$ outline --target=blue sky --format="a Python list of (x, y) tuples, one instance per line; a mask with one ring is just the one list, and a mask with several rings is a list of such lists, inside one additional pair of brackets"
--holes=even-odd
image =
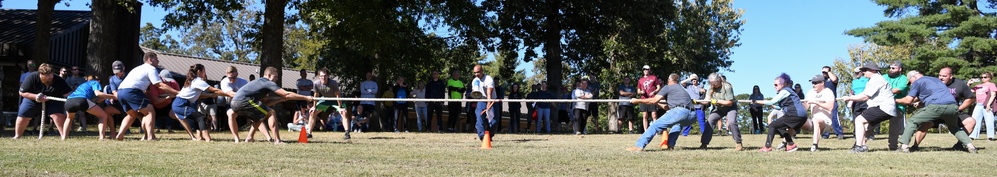
[[(835, 59), (848, 57), (847, 45), (863, 43), (862, 39), (843, 34), (846, 30), (872, 26), (877, 22), (888, 19), (882, 15), (884, 8), (866, 0), (822, 1), (767, 0), (742, 0), (734, 2), (734, 6), (745, 10), (743, 17), (746, 21), (741, 36), (741, 46), (733, 49), (731, 58), (734, 62), (731, 68), (735, 72), (724, 72), (730, 82), (734, 85), (736, 93), (750, 93), (751, 86), (758, 85), (765, 95), (774, 95), (775, 91), (771, 84), (776, 76), (784, 72), (790, 75), (807, 90), (812, 87), (806, 80), (819, 73), (822, 66), (831, 65)], [(159, 27), (166, 12), (162, 9), (143, 5), (141, 23), (149, 22)], [(36, 9), (38, 1), (26, 0), (5, 0), (2, 8), (11, 9)], [(57, 10), (89, 10), (86, 0), (64, 0), (71, 4), (67, 7), (63, 2), (55, 6)], [(516, 68), (529, 71), (533, 68), (533, 64), (525, 62)]]

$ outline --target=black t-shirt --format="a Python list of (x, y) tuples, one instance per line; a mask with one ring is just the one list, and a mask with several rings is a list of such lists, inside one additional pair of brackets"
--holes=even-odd
[(64, 97), (72, 91), (66, 81), (62, 78), (58, 76), (53, 74), (52, 83), (54, 85), (48, 86), (44, 85), (41, 80), (39, 73), (35, 72), (31, 72), (26, 76), (19, 89), (20, 92), (24, 92), (37, 94), (38, 93), (42, 93), (47, 96)]
[(949, 89), (949, 92), (954, 96), (956, 100), (958, 105), (960, 105), (965, 101), (963, 100), (968, 99), (975, 98), (975, 94), (972, 92), (968, 86), (966, 81), (958, 79), (953, 78), (951, 82), (946, 84)]

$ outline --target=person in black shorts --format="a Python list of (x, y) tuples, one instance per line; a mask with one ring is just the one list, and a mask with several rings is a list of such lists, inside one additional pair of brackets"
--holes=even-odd
[(19, 95), (23, 98), (19, 107), (16, 123), (14, 140), (20, 138), (33, 117), (40, 116), (43, 104), (47, 115), (54, 120), (58, 129), (62, 132), (64, 122), (66, 117), (64, 113), (65, 111), (63, 103), (47, 99), (46, 95), (59, 96), (66, 97), (71, 90), (69, 86), (64, 79), (55, 75), (51, 66), (46, 63), (39, 65), (38, 71), (28, 73), (21, 84), (19, 90)]
[[(277, 74), (278, 70), (272, 67), (267, 67), (264, 74), (261, 78), (251, 81), (237, 92), (231, 102), (232, 110), (241, 117), (248, 118), (252, 123), (254, 128), (262, 124), (265, 120), (269, 122), (270, 131), (275, 144), (283, 144), (281, 139), (277, 130), (276, 113), (270, 107), (278, 103), (289, 100), (300, 100), (313, 101), (313, 97), (309, 96), (305, 96), (283, 90), (275, 82), (278, 78)], [(237, 143), (239, 138), (236, 130), (233, 130)], [(235, 124), (233, 120), (230, 124)]]
[(95, 102), (101, 102), (107, 99), (117, 99), (114, 95), (105, 93), (101, 91), (102, 88), (96, 76), (92, 75), (85, 77), (86, 81), (78, 86), (76, 90), (68, 96), (65, 105), (67, 113), (67, 120), (65, 122), (63, 127), (67, 127), (60, 131), (62, 141), (65, 140), (69, 132), (68, 130), (73, 119), (77, 116), (77, 112), (83, 111), (97, 117), (99, 121), (98, 127), (99, 133), (99, 140), (104, 140), (105, 136), (106, 124), (108, 115)]

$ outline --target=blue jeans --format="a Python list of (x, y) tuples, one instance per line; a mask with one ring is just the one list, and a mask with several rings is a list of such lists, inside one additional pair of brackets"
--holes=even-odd
[[(483, 139), (486, 128), (490, 133), (492, 137), (494, 136), (497, 131), (495, 131), (498, 127), (496, 126), (498, 121), (495, 117), (494, 111), (488, 111), (484, 114), (480, 114), (487, 106), (487, 102), (479, 102), (473, 114), (475, 114), (476, 118), (475, 127), (479, 137), (479, 139)], [(487, 127), (483, 124), (487, 121)], [(495, 107), (491, 108), (495, 110)]]
[(988, 138), (994, 138), (994, 124), (995, 116), (989, 111), (985, 110), (985, 105), (981, 104), (977, 104), (974, 108), (973, 114), (972, 116), (977, 122), (970, 136), (970, 137), (975, 139), (979, 139), (980, 131), (984, 125), (988, 128), (986, 130)]
[(669, 138), (668, 145), (673, 148), (681, 130), (681, 126), (686, 126), (690, 125), (695, 121), (693, 117), (695, 116), (693, 112), (686, 108), (678, 107), (668, 111), (662, 116), (650, 124), (648, 128), (636, 142), (635, 146), (643, 149), (654, 137), (658, 131), (661, 131), (665, 129), (669, 129), (668, 140)]
[[(702, 108), (697, 108), (693, 110), (695, 110), (695, 115), (696, 113), (697, 120), (700, 126), (700, 133), (705, 132), (706, 128), (706, 127), (702, 126), (707, 123), (705, 119), (705, 114)], [(683, 130), (682, 131), (682, 136), (688, 136), (692, 128), (690, 124), (689, 126), (684, 126)]]
[(540, 132), (542, 125), (545, 125), (544, 129), (547, 133), (551, 133), (550, 111), (552, 111), (548, 108), (538, 108), (536, 109), (537, 113), (537, 129), (536, 127), (537, 132)]
[(427, 118), (426, 123), (428, 126), (430, 123), (428, 120), (427, 113), (427, 107), (417, 107), (419, 106), (415, 107), (415, 108), (417, 119), (418, 132), (419, 131), (423, 131), (423, 125), (422, 123), (425, 118), (426, 120)]
[[(834, 132), (838, 137), (842, 137), (843, 135), (843, 130), (839, 122), (838, 109), (838, 103), (836, 102), (835, 101), (834, 106), (832, 112), (832, 119), (831, 117), (832, 122), (831, 126), (832, 126)], [(822, 136), (826, 138), (830, 136), (830, 132), (824, 132)]]

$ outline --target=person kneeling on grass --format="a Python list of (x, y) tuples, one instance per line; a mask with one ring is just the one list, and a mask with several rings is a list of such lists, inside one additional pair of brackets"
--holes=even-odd
[(916, 112), (907, 120), (904, 132), (900, 138), (900, 143), (899, 152), (907, 152), (916, 151), (916, 148), (911, 148), (909, 144), (913, 135), (917, 130), (919, 125), (930, 124), (934, 121), (941, 120), (946, 124), (950, 131), (960, 142), (966, 146), (966, 150), (971, 153), (976, 153), (977, 149), (973, 144), (966, 131), (962, 130), (963, 126), (960, 126), (958, 106), (956, 101), (942, 81), (933, 77), (925, 77), (917, 71), (911, 71), (906, 75), (911, 85), (907, 97), (895, 100), (897, 103), (906, 104), (912, 104), (915, 99), (923, 101), (919, 104), (926, 105)]
[(696, 121), (696, 114), (689, 109), (693, 107), (692, 99), (682, 86), (678, 84), (679, 75), (674, 73), (669, 75), (668, 80), (668, 85), (664, 87), (653, 97), (642, 99), (632, 99), (630, 103), (653, 105), (657, 105), (660, 100), (665, 99), (667, 106), (662, 106), (667, 110), (665, 114), (658, 119), (652, 122), (648, 128), (637, 141), (634, 147), (627, 148), (628, 151), (637, 152), (642, 151), (647, 144), (651, 141), (657, 132), (665, 129), (669, 129), (667, 146), (662, 148), (669, 149), (673, 149), (679, 136), (683, 126), (689, 126)]
[(778, 105), (781, 109), (783, 115), (769, 124), (769, 132), (764, 147), (759, 150), (759, 152), (768, 152), (772, 151), (771, 145), (776, 133), (778, 133), (786, 140), (786, 151), (791, 152), (796, 151), (797, 147), (793, 141), (793, 137), (796, 131), (793, 129), (799, 129), (806, 123), (806, 111), (798, 95), (789, 87), (793, 82), (787, 74), (784, 73), (774, 79), (774, 87), (779, 93), (769, 101), (764, 101), (752, 100), (752, 104)]
[[(198, 111), (199, 99), (203, 98), (214, 99), (217, 95), (228, 96), (233, 96), (226, 93), (209, 85), (203, 78), (206, 78), (205, 66), (198, 64), (192, 65), (187, 74), (187, 79), (184, 84), (184, 86), (177, 95), (178, 99), (174, 99), (171, 106), (175, 115), (180, 121), (181, 125), (189, 132), (191, 131), (188, 121), (193, 120), (197, 122), (197, 137), (194, 137), (193, 140), (202, 140), (210, 142), (211, 138), (209, 133), (207, 116)], [(201, 94), (206, 91), (215, 95)]]
[[(115, 95), (108, 94), (101, 92), (101, 85), (95, 75), (86, 76), (87, 81), (79, 86), (78, 86), (76, 90), (68, 96), (65, 105), (67, 112), (67, 121), (65, 121), (63, 127), (70, 127), (72, 120), (75, 118), (78, 111), (85, 111), (88, 113), (97, 117), (99, 121), (98, 127), (99, 131), (99, 140), (104, 140), (105, 136), (106, 125), (109, 117), (102, 108), (97, 106), (96, 102), (101, 102), (106, 99), (116, 99)], [(60, 129), (61, 139), (65, 140), (69, 133), (68, 128)]]
[[(242, 117), (248, 118), (252, 123), (252, 127), (258, 127), (264, 120), (268, 121), (270, 131), (275, 144), (283, 144), (281, 139), (277, 130), (276, 116), (276, 112), (269, 107), (278, 103), (289, 100), (300, 100), (313, 101), (313, 97), (309, 96), (305, 96), (283, 90), (275, 82), (278, 78), (277, 74), (278, 70), (272, 67), (267, 67), (264, 74), (261, 78), (250, 82), (239, 90), (234, 96), (231, 103), (233, 111)], [(237, 141), (239, 138), (237, 132), (234, 137)], [(277, 94), (274, 96), (269, 96), (272, 94)]]

